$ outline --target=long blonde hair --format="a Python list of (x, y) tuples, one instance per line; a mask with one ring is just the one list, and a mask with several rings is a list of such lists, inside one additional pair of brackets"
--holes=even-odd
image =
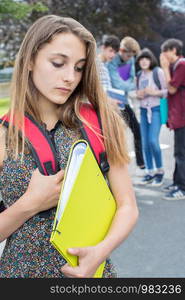
[[(112, 106), (101, 86), (98, 75), (96, 64), (96, 42), (93, 36), (87, 29), (74, 19), (62, 17), (54, 15), (48, 15), (38, 19), (29, 29), (21, 45), (18, 53), (16, 59), (12, 81), (11, 93), (10, 118), (10, 125), (8, 131), (8, 147), (12, 150), (16, 158), (20, 150), (20, 146), (19, 127), (24, 133), (24, 116), (25, 112), (29, 113), (36, 121), (41, 122), (41, 117), (39, 111), (37, 98), (39, 93), (33, 83), (29, 66), (34, 60), (39, 50), (47, 43), (51, 42), (52, 38), (57, 34), (65, 32), (72, 33), (80, 38), (86, 44), (86, 66), (83, 72), (82, 79), (78, 86), (65, 104), (61, 105), (61, 121), (68, 127), (77, 127), (77, 118), (81, 119), (79, 111), (82, 101), (86, 99), (99, 111), (101, 118), (105, 146), (109, 161), (115, 164), (123, 164), (129, 162), (129, 157), (127, 151), (125, 135), (125, 125), (118, 112)], [(24, 134), (21, 143), (21, 152), (23, 157), (25, 143)], [(13, 127), (13, 118), (15, 125)]]

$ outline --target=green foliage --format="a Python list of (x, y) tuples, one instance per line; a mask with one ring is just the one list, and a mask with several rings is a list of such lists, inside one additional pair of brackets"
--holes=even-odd
[(9, 100), (10, 102), (9, 98), (3, 98), (1, 99), (0, 100), (0, 116), (1, 116), (7, 112), (9, 107)]
[[(131, 36), (138, 40), (142, 47), (148, 47), (156, 53), (160, 51), (160, 45), (163, 40), (169, 37), (176, 37), (182, 39), (185, 45), (184, 30), (185, 26), (184, 21), (185, 14), (175, 13), (162, 7), (162, 0), (90, 0), (42, 0), (38, 1), (34, 0), (15, 1), (11, 0), (0, 0), (0, 23), (5, 23), (7, 27), (13, 24), (17, 30), (17, 36), (21, 38), (17, 41), (17, 47), (10, 52), (16, 52), (10, 57), (10, 61), (13, 61), (19, 45), (26, 32), (30, 25), (40, 17), (46, 14), (54, 14), (65, 17), (72, 17), (78, 21), (91, 31), (98, 42), (101, 40), (103, 35), (115, 34), (121, 39), (125, 36)], [(14, 36), (10, 35), (4, 39), (6, 44), (8, 44), (8, 40), (14, 39)]]
[(0, 3), (0, 20), (1, 20), (8, 17), (13, 18), (20, 20), (25, 18), (33, 12), (35, 11), (38, 12), (44, 12), (48, 11), (48, 9), (45, 5), (40, 2), (29, 4), (25, 2), (16, 2), (12, 0), (1, 0)]
[(132, 36), (136, 38), (140, 38), (144, 32), (145, 38), (150, 38), (155, 35), (150, 24), (151, 19), (158, 22), (160, 15), (160, 8), (162, 0), (115, 0), (117, 1), (109, 0), (48, 0), (42, 0), (42, 3), (46, 4), (49, 8), (49, 13), (58, 14), (64, 16), (72, 17), (77, 20), (93, 33), (95, 37), (99, 40), (103, 34), (115, 34), (121, 38), (126, 35)]

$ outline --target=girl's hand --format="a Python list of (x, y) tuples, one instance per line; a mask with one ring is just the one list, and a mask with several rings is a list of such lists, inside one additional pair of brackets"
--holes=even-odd
[(62, 274), (63, 272), (65, 276), (73, 278), (92, 278), (100, 264), (104, 261), (99, 259), (99, 255), (100, 256), (99, 252), (96, 246), (90, 246), (92, 247), (74, 248), (67, 249), (70, 254), (78, 256), (78, 260), (79, 264), (77, 267), (72, 267), (68, 264), (66, 264), (61, 268)]
[(25, 194), (26, 194), (28, 200), (27, 205), (33, 210), (37, 213), (41, 211), (43, 211), (56, 206), (59, 199), (60, 192), (61, 188), (61, 184), (64, 176), (64, 171), (60, 170), (57, 174), (48, 176), (42, 175), (37, 168), (33, 173), (30, 181), (29, 185)]
[(138, 90), (136, 93), (138, 99), (143, 99), (145, 96), (145, 90)]
[(145, 95), (152, 96), (156, 96), (156, 90), (152, 89), (154, 88), (146, 87), (145, 90)]

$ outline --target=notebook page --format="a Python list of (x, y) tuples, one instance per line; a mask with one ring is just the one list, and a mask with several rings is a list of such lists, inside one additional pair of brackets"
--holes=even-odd
[(66, 206), (70, 193), (70, 192), (75, 181), (83, 159), (87, 145), (83, 142), (79, 142), (74, 148), (72, 152), (70, 162), (67, 171), (66, 177), (62, 194), (58, 211), (57, 217), (57, 221), (59, 221), (61, 218)]

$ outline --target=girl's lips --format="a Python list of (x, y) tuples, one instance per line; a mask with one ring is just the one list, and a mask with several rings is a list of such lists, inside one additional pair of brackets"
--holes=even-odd
[(66, 88), (56, 88), (62, 92), (67, 93), (71, 92), (71, 90)]

